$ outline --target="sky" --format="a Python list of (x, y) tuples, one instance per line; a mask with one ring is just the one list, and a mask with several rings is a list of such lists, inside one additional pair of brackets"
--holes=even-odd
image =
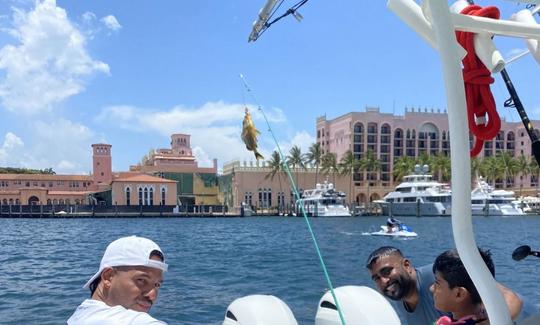
[[(308, 1), (299, 11), (304, 19), (299, 23), (291, 15), (274, 24), (255, 42), (248, 43), (251, 26), (266, 0), (200, 0), (122, 1), (2, 0), (0, 4), (0, 166), (35, 168), (51, 168), (60, 174), (87, 174), (91, 172), (91, 143), (108, 143), (112, 145), (113, 171), (126, 171), (152, 149), (170, 148), (170, 135), (174, 133), (191, 133), (191, 145), (200, 166), (210, 166), (215, 157), (219, 165), (236, 160), (254, 160), (252, 153), (247, 151), (240, 138), (244, 107), (251, 108), (255, 124), (260, 131), (259, 144), (261, 153), (267, 157), (277, 146), (257, 106), (264, 111), (281, 149), (286, 153), (294, 145), (299, 145), (304, 153), (315, 140), (316, 117), (325, 116), (330, 119), (355, 111), (363, 111), (366, 106), (378, 106), (381, 111), (403, 115), (405, 107), (447, 108), (439, 55), (386, 7), (386, 1)], [(540, 120), (540, 65), (529, 54), (506, 68), (530, 117)], [(518, 121), (517, 113), (501, 106), (508, 94), (499, 75), (492, 88), (501, 117), (509, 121)], [(496, 37), (494, 41), (504, 58), (508, 58), (525, 49), (525, 43), (519, 39)], [(508, 1), (495, 1), (505, 19), (525, 6)], [(249, 94), (242, 84), (239, 74), (244, 75), (252, 90)], [(284, 1), (279, 13), (294, 5), (297, 1)], [(488, 2), (477, 1), (482, 7)]]

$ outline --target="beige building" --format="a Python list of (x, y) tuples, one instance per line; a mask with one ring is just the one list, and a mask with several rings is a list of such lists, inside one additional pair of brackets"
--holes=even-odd
[(112, 167), (111, 144), (93, 144), (93, 168), (92, 175), (23, 174), (0, 174), (0, 205), (90, 205), (94, 204), (113, 205), (176, 205), (176, 181), (168, 180), (139, 173), (112, 173)]
[[(244, 162), (234, 161), (224, 165), (223, 174), (220, 178), (222, 202), (230, 207), (238, 208), (244, 203), (250, 206), (262, 209), (279, 207), (287, 209), (293, 205), (296, 200), (287, 174), (283, 173), (276, 174), (273, 179), (269, 177), (272, 170), (267, 166), (266, 162)], [(315, 167), (307, 166), (306, 170), (299, 168), (291, 169), (291, 174), (300, 191), (315, 188), (316, 183), (322, 183), (326, 181), (334, 184), (336, 189), (348, 193), (351, 185), (350, 177), (330, 174), (326, 175), (317, 170)]]
[(130, 171), (143, 173), (153, 175), (162, 178), (176, 181), (178, 198), (177, 202), (185, 206), (196, 205), (220, 205), (218, 184), (217, 179), (217, 159), (213, 159), (213, 167), (199, 167), (195, 157), (193, 156), (190, 141), (190, 135), (186, 134), (173, 134), (171, 137), (170, 148), (164, 148), (151, 151), (147, 156), (143, 158), (141, 163), (130, 167)]

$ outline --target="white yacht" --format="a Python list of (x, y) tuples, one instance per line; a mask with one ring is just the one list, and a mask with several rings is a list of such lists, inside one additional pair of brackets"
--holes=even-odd
[(303, 204), (306, 212), (309, 216), (320, 217), (332, 217), (351, 216), (351, 213), (345, 202), (346, 193), (335, 190), (334, 185), (326, 180), (323, 184), (317, 183), (315, 189), (305, 190), (303, 192), (300, 200)]
[(518, 203), (516, 203), (516, 199), (513, 191), (501, 190), (496, 190), (480, 177), (478, 177), (476, 186), (471, 193), (472, 213), (474, 215), (489, 216), (517, 216), (525, 214)]
[(407, 216), (451, 216), (451, 192), (450, 188), (447, 184), (436, 181), (432, 179), (432, 175), (428, 174), (429, 167), (426, 165), (422, 166), (416, 165), (414, 174), (405, 176), (402, 183), (398, 185), (395, 189), (383, 198), (384, 202), (382, 205), (384, 215)]

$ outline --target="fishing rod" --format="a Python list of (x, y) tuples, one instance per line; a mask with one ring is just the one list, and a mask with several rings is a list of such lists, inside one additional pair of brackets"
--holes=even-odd
[[(540, 166), (540, 141), (528, 116), (523, 105), (505, 68), (503, 68), (500, 72), (510, 96), (511, 97), (504, 102), (504, 107), (512, 108), (516, 108), (517, 111), (524, 126), (531, 141), (531, 150), (534, 157), (538, 165)], [(525, 7), (530, 10), (532, 15), (540, 14), (540, 6), (536, 7), (536, 4), (529, 4)], [(512, 61), (528, 53), (526, 51), (520, 55), (512, 59)], [(470, 5), (474, 5), (474, 0), (466, 0)]]
[(280, 162), (288, 177), (293, 191), (296, 198), (296, 202), (300, 202), (299, 206), (310, 233), (314, 245), (330, 291), (335, 303), (342, 325), (346, 325), (345, 319), (339, 304), (328, 272), (311, 225), (306, 213), (305, 208), (299, 193), (298, 189), (291, 172), (286, 162), (286, 161), (276, 137), (264, 112), (255, 95), (252, 91), (247, 82), (241, 73), (239, 76), (246, 90), (252, 97), (263, 117), (270, 133), (277, 147), (278, 152), (280, 156)]
[[(257, 20), (253, 24), (252, 31), (248, 39), (248, 42), (255, 41), (273, 24), (285, 17), (292, 14), (299, 23), (303, 18), (303, 17), (297, 10), (310, 0), (302, 0), (291, 7), (283, 14), (269, 22), (269, 19), (274, 15), (277, 10), (282, 4), (284, 0), (281, 0), (278, 5), (278, 0), (268, 0), (265, 5), (260, 11)], [(274, 7), (277, 5), (277, 8)]]

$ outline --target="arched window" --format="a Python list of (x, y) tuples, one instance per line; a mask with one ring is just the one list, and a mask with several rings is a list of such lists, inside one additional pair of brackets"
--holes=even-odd
[(125, 197), (126, 205), (129, 206), (130, 206), (130, 195), (131, 189), (128, 187), (127, 186), (125, 193)]
[(149, 205), (153, 206), (153, 204), (154, 190), (155, 189), (151, 188), (149, 190)]
[(66, 199), (65, 201), (66, 205), (69, 205), (70, 203), (70, 199)]
[(148, 205), (148, 189), (146, 188), (144, 188), (144, 200), (143, 204), (146, 205)]
[(47, 199), (47, 205), (51, 205), (52, 203), (51, 199)]
[(58, 200), (57, 199), (53, 199), (53, 205), (57, 205), (58, 204)]
[(76, 205), (80, 205), (80, 200), (78, 199), (76, 199), (75, 202)]
[(20, 200), (17, 198), (15, 201), (15, 203), (16, 205), (20, 205)]
[(165, 205), (166, 203), (166, 189), (163, 187), (161, 190), (161, 205)]
[(63, 199), (59, 199), (59, 203), (60, 205), (64, 205), (64, 200)]
[(8, 200), (7, 199), (3, 199), (2, 202), (4, 205), (8, 205)]
[(9, 200), (9, 205), (13, 205), (13, 200), (11, 197)]
[(143, 205), (143, 192), (142, 188), (139, 188), (138, 195), (139, 193), (139, 205)]

